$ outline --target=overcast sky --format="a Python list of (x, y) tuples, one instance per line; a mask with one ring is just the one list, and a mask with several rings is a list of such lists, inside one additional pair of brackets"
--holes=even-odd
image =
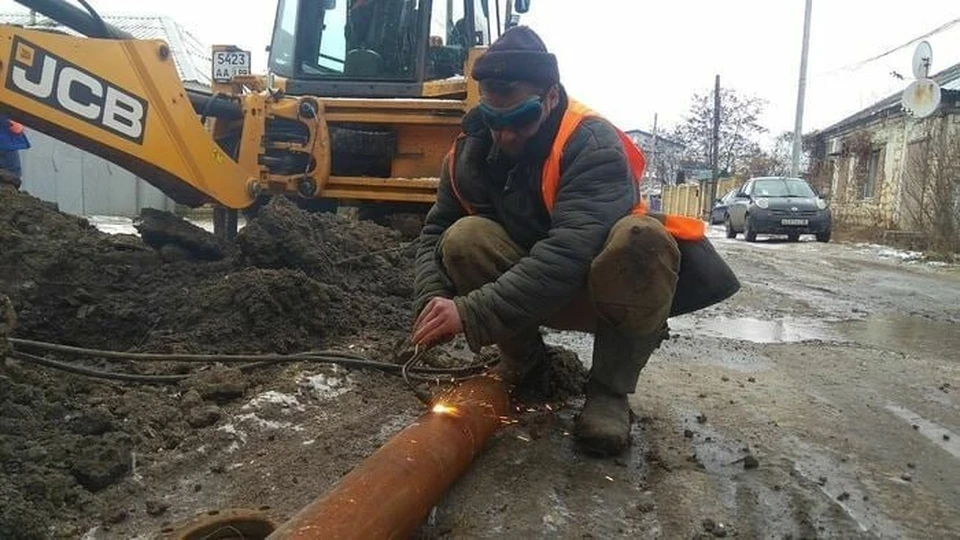
[[(522, 20), (541, 34), (550, 49), (557, 54), (563, 80), (571, 94), (610, 117), (622, 127), (651, 130), (655, 112), (662, 130), (678, 124), (686, 112), (693, 92), (711, 89), (717, 73), (723, 85), (768, 101), (764, 123), (773, 133), (793, 129), (803, 22), (804, 0), (670, 0), (654, 2), (635, 0), (531, 0), (532, 8)], [(891, 76), (892, 70), (912, 79), (910, 63), (914, 46), (854, 70), (841, 68), (879, 54), (960, 17), (960, 3), (955, 0), (814, 0), (804, 131), (825, 127), (892, 93), (903, 89), (908, 83)], [(156, 14), (172, 16), (206, 44), (228, 43), (254, 51), (254, 71), (265, 70), (265, 53), (273, 23), (275, 1), (215, 0), (165, 0), (159, 3), (134, 0), (89, 0), (103, 14)], [(960, 23), (928, 39), (934, 52), (933, 73), (960, 62)], [(21, 7), (10, 0), (0, 0), (0, 12), (21, 11)]]

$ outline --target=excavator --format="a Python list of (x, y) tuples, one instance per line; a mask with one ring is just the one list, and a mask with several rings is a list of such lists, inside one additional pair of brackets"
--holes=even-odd
[(29, 127), (104, 158), (136, 174), (185, 207), (213, 206), (217, 235), (235, 235), (239, 210), (252, 211), (270, 197), (283, 193), (308, 207), (327, 211), (346, 204), (376, 217), (392, 212), (422, 213), (435, 199), (441, 160), (460, 130), (462, 115), (479, 101), (478, 88), (468, 75), (473, 62), (491, 41), (529, 10), (529, 0), (505, 1), (501, 20), (501, 0), (278, 0), (266, 75), (255, 75), (230, 65), (249, 65), (249, 59), (230, 47), (213, 53), (212, 68), (215, 83), (209, 92), (186, 88), (179, 77), (168, 42), (138, 39), (106, 23), (86, 0), (16, 0), (20, 4), (68, 28), (70, 32), (0, 24), (0, 112)]

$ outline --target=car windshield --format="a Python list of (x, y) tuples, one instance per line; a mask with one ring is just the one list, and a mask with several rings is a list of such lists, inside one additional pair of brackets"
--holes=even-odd
[(798, 197), (811, 198), (816, 196), (808, 184), (802, 179), (791, 179), (768, 179), (756, 181), (754, 185), (753, 192), (753, 196), (770, 197)]

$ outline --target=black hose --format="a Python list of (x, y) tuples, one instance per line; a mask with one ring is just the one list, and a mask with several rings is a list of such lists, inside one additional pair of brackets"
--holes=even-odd
[(19, 351), (13, 351), (10, 357), (23, 361), (81, 375), (103, 379), (152, 384), (157, 383), (167, 384), (180, 382), (191, 376), (186, 374), (170, 375), (145, 375), (124, 373), (110, 372), (58, 361)]
[(221, 93), (211, 95), (211, 94), (191, 89), (186, 89), (187, 95), (196, 113), (205, 112), (205, 115), (227, 120), (235, 120), (240, 119), (244, 116), (241, 104), (236, 99), (226, 96)]
[(89, 13), (92, 19), (100, 26), (102, 33), (102, 37), (109, 37), (112, 35), (109, 28), (94, 8), (85, 0), (77, 0)]
[(201, 124), (205, 125), (209, 115), (212, 111), (215, 100), (222, 94), (220, 92), (216, 92), (210, 96), (200, 113), (201, 119), (200, 118)]
[(95, 19), (93, 12), (82, 9), (64, 0), (15, 0), (20, 4), (88, 37), (110, 39), (135, 39), (133, 35), (103, 22), (98, 15)]
[[(137, 361), (206, 363), (222, 363), (226, 364), (255, 362), (268, 364), (290, 362), (307, 362), (330, 363), (353, 368), (367, 368), (398, 374), (404, 369), (402, 365), (371, 360), (354, 354), (337, 351), (310, 351), (302, 353), (286, 355), (274, 354), (247, 355), (211, 354), (178, 354), (122, 352), (92, 349), (8, 337), (9, 342), (15, 346), (108, 359)], [(460, 367), (444, 368), (417, 366), (409, 372), (429, 376), (447, 375), (455, 378), (474, 374), (488, 367), (488, 363)]]

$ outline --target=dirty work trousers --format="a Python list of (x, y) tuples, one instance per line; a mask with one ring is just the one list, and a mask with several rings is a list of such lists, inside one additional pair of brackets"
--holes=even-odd
[[(660, 341), (669, 315), (677, 284), (680, 255), (676, 242), (659, 221), (651, 217), (630, 215), (621, 219), (612, 228), (601, 252), (592, 262), (586, 284), (564, 307), (544, 321), (534, 321), (509, 339), (497, 344), (504, 356), (521, 362), (540, 344), (540, 325), (560, 330), (575, 330), (593, 333), (595, 338), (590, 379), (619, 394), (633, 393), (641, 370)], [(441, 261), (460, 296), (496, 279), (527, 254), (510, 237), (504, 228), (494, 221), (483, 217), (471, 216), (457, 220), (445, 233), (440, 242)]]
[(21, 179), (22, 169), (19, 151), (15, 150), (0, 150), (0, 184), (10, 184), (19, 189), (21, 185)]

